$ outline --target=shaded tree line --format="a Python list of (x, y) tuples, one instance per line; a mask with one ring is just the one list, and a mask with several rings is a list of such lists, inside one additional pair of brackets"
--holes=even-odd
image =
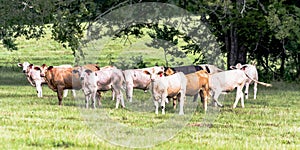
[[(84, 32), (92, 22), (98, 19), (110, 12), (122, 6), (146, 2), (160, 2), (173, 4), (201, 17), (201, 21), (207, 26), (220, 44), (219, 46), (221, 50), (227, 57), (227, 67), (239, 63), (256, 63), (261, 74), (267, 80), (279, 79), (292, 80), (300, 80), (300, 54), (299, 50), (300, 40), (300, 32), (299, 28), (300, 24), (300, 1), (274, 0), (267, 1), (257, 0), (154, 0), (94, 0), (70, 0), (62, 1), (58, 0), (48, 1), (37, 0), (31, 1), (18, 0), (14, 1), (5, 0), (0, 2), (0, 13), (3, 14), (0, 20), (0, 39), (5, 47), (10, 50), (16, 50), (17, 46), (15, 42), (16, 37), (24, 36), (28, 39), (34, 38), (38, 39), (44, 35), (46, 24), (51, 30), (52, 38), (66, 47), (71, 47), (75, 56), (84, 54), (78, 49), (81, 40), (84, 36)], [(116, 33), (116, 37), (135, 35), (136, 38), (142, 37), (144, 34), (148, 34), (153, 38), (169, 39), (172, 44), (178, 44), (174, 37), (179, 37), (188, 44), (181, 47), (186, 53), (193, 53), (198, 56), (204, 49), (193, 40), (179, 32), (165, 26), (161, 27), (151, 24), (138, 24), (140, 25), (128, 26)], [(148, 33), (144, 33), (141, 31), (144, 27), (153, 30)], [(204, 57), (200, 57), (195, 62), (205, 62)], [(167, 37), (157, 37), (165, 35)], [(164, 34), (160, 34), (163, 30)]]

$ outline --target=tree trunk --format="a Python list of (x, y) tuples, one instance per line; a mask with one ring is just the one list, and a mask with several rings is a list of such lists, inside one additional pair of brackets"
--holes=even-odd
[(228, 55), (227, 66), (228, 64), (228, 70), (230, 66), (235, 65), (236, 65), (238, 56), (238, 41), (237, 30), (236, 26), (231, 24), (230, 33), (230, 48)]
[(280, 72), (280, 76), (283, 77), (284, 77), (285, 67), (286, 52), (285, 50), (284, 39), (282, 42), (283, 46), (281, 56), (281, 61)]
[(297, 59), (299, 60), (296, 61), (297, 63), (296, 62), (297, 66), (297, 77), (300, 81), (300, 55), (298, 52), (297, 57), (298, 55)]
[(247, 52), (246, 49), (244, 45), (243, 45), (241, 46), (240, 47), (240, 48), (238, 52), (238, 57), (237, 61), (243, 64), (247, 63), (246, 62), (246, 58), (247, 54), (246, 56)]

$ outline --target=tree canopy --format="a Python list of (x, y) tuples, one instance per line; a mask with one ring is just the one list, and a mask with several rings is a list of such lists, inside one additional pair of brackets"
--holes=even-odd
[[(64, 1), (56, 0), (49, 1), (37, 0), (30, 1), (20, 0), (5, 0), (0, 2), (0, 12), (2, 16), (0, 20), (0, 39), (5, 47), (9, 50), (17, 50), (18, 46), (14, 43), (17, 37), (24, 36), (28, 39), (35, 38), (41, 38), (45, 33), (45, 28), (50, 27), (52, 38), (66, 47), (71, 47), (74, 55), (84, 55), (78, 48), (85, 32), (91, 23), (117, 8), (134, 4), (148, 2), (159, 2), (173, 4), (194, 14), (201, 17), (200, 21), (206, 25), (215, 37), (223, 54), (227, 56), (227, 68), (231, 65), (238, 63), (256, 63), (263, 77), (268, 80), (277, 79), (295, 80), (300, 78), (300, 55), (299, 51), (300, 39), (300, 1), (274, 0), (267, 1), (253, 0), (167, 0), (92, 0), (68, 0)], [(192, 53), (199, 56), (194, 63), (204, 63), (206, 58), (200, 57), (201, 53), (205, 47), (201, 47), (197, 42), (186, 35), (169, 26), (159, 26), (155, 24), (145, 23), (123, 27), (115, 36), (116, 38), (124, 36), (134, 35), (139, 38), (147, 34), (154, 39), (160, 39), (168, 41), (173, 44), (178, 44), (179, 38), (187, 44), (181, 46), (182, 50), (187, 53)], [(140, 31), (144, 28), (149, 28), (151, 32), (144, 33)]]

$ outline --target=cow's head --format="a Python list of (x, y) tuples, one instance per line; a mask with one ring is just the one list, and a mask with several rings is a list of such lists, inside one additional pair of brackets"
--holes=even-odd
[(17, 67), (22, 67), (22, 72), (26, 74), (26, 72), (27, 74), (29, 70), (28, 69), (28, 68), (30, 64), (29, 62), (22, 62), (24, 63), (20, 63), (16, 64), (19, 66)]
[(41, 72), (40, 70), (41, 73), (40, 74), (41, 77), (45, 77), (45, 75), (48, 70), (48, 68), (46, 64), (43, 64), (40, 68)]
[(156, 79), (164, 76), (164, 68), (163, 66), (159, 67), (155, 66), (155, 67), (150, 68), (143, 71), (144, 73), (150, 75), (151, 82), (152, 81), (154, 82)]
[(234, 69), (232, 70), (236, 69), (241, 70), (245, 70), (247, 67), (247, 65), (242, 65), (241, 63), (237, 63), (236, 66), (230, 66), (230, 69)]
[(84, 80), (84, 78), (85, 76), (90, 74), (92, 71), (81, 66), (79, 67), (78, 68), (73, 70), (72, 73), (80, 75), (79, 76), (80, 80)]
[(169, 76), (175, 74), (175, 72), (172, 68), (168, 67), (165, 72), (164, 74), (165, 76)]

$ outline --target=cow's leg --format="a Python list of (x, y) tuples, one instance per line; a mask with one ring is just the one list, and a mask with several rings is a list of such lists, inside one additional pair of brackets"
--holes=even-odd
[(102, 92), (98, 91), (96, 93), (96, 98), (98, 101), (98, 106), (101, 106), (102, 105), (101, 100), (101, 93)]
[(180, 106), (179, 115), (184, 115), (183, 107), (184, 107), (185, 94), (181, 94), (181, 92), (178, 96), (179, 102), (180, 100), (179, 105), (180, 105), (179, 108)]
[(119, 97), (121, 101), (121, 104), (122, 108), (125, 108), (124, 98), (122, 93), (120, 89), (119, 93), (120, 94), (116, 96), (120, 96)]
[[(236, 107), (239, 100), (243, 95), (242, 89), (243, 87), (243, 85), (239, 85), (238, 87), (237, 85), (237, 90), (236, 97), (235, 101), (232, 107), (233, 108), (235, 108)], [(244, 106), (243, 101), (242, 100), (244, 99), (241, 99), (241, 104), (243, 108)]]
[[(193, 102), (196, 102), (198, 98), (198, 94), (196, 94), (195, 96), (194, 94)], [(200, 94), (200, 96), (201, 96), (201, 95)], [(202, 99), (202, 98), (201, 97), (201, 99)]]
[(240, 92), (241, 103), (241, 107), (244, 108), (245, 107), (244, 104), (244, 95), (242, 89)]
[(91, 94), (87, 94), (86, 96), (85, 94), (85, 108), (88, 108), (89, 104), (89, 100), (91, 96)]
[(161, 106), (163, 116), (165, 113), (165, 102), (167, 98), (166, 97), (162, 97)]
[(72, 94), (75, 99), (76, 96), (76, 90), (72, 89)]
[(199, 92), (202, 93), (203, 96), (200, 98), (204, 100), (200, 100), (202, 101), (203, 108), (205, 113), (207, 111), (207, 107), (208, 95), (208, 91), (202, 90)]
[(41, 82), (37, 81), (35, 82), (36, 84), (36, 88), (38, 97), (42, 97), (42, 89)]
[(154, 100), (155, 110), (155, 114), (158, 115), (158, 105), (159, 105), (157, 100)]
[(257, 93), (257, 83), (255, 81), (254, 86), (254, 99), (256, 99)]
[(177, 102), (177, 98), (173, 97), (173, 108), (176, 109)]
[(114, 94), (115, 92), (117, 96), (116, 101), (116, 109), (118, 109), (120, 101), (121, 101), (120, 94), (121, 93), (117, 90), (115, 89), (117, 88), (113, 88), (114, 92)]
[(223, 106), (218, 100), (218, 98), (221, 93), (221, 91), (215, 91), (213, 95), (215, 95), (213, 97), (214, 105), (216, 106), (223, 107)]
[(92, 104), (94, 109), (96, 108), (96, 99), (97, 91), (95, 91), (91, 93), (92, 100)]
[(57, 86), (57, 94), (59, 102), (59, 105), (62, 105), (62, 100), (63, 96), (62, 98), (63, 94), (64, 86)]
[(63, 97), (67, 97), (68, 93), (68, 89), (65, 89), (63, 92)]
[(249, 89), (249, 82), (246, 82), (245, 85), (245, 98), (248, 99)]
[(126, 83), (126, 88), (127, 86), (126, 90), (126, 92), (127, 100), (130, 102), (132, 102), (133, 92), (133, 83)]
[(115, 94), (114, 90), (112, 90), (112, 101), (116, 100), (115, 99), (115, 98), (116, 92)]

